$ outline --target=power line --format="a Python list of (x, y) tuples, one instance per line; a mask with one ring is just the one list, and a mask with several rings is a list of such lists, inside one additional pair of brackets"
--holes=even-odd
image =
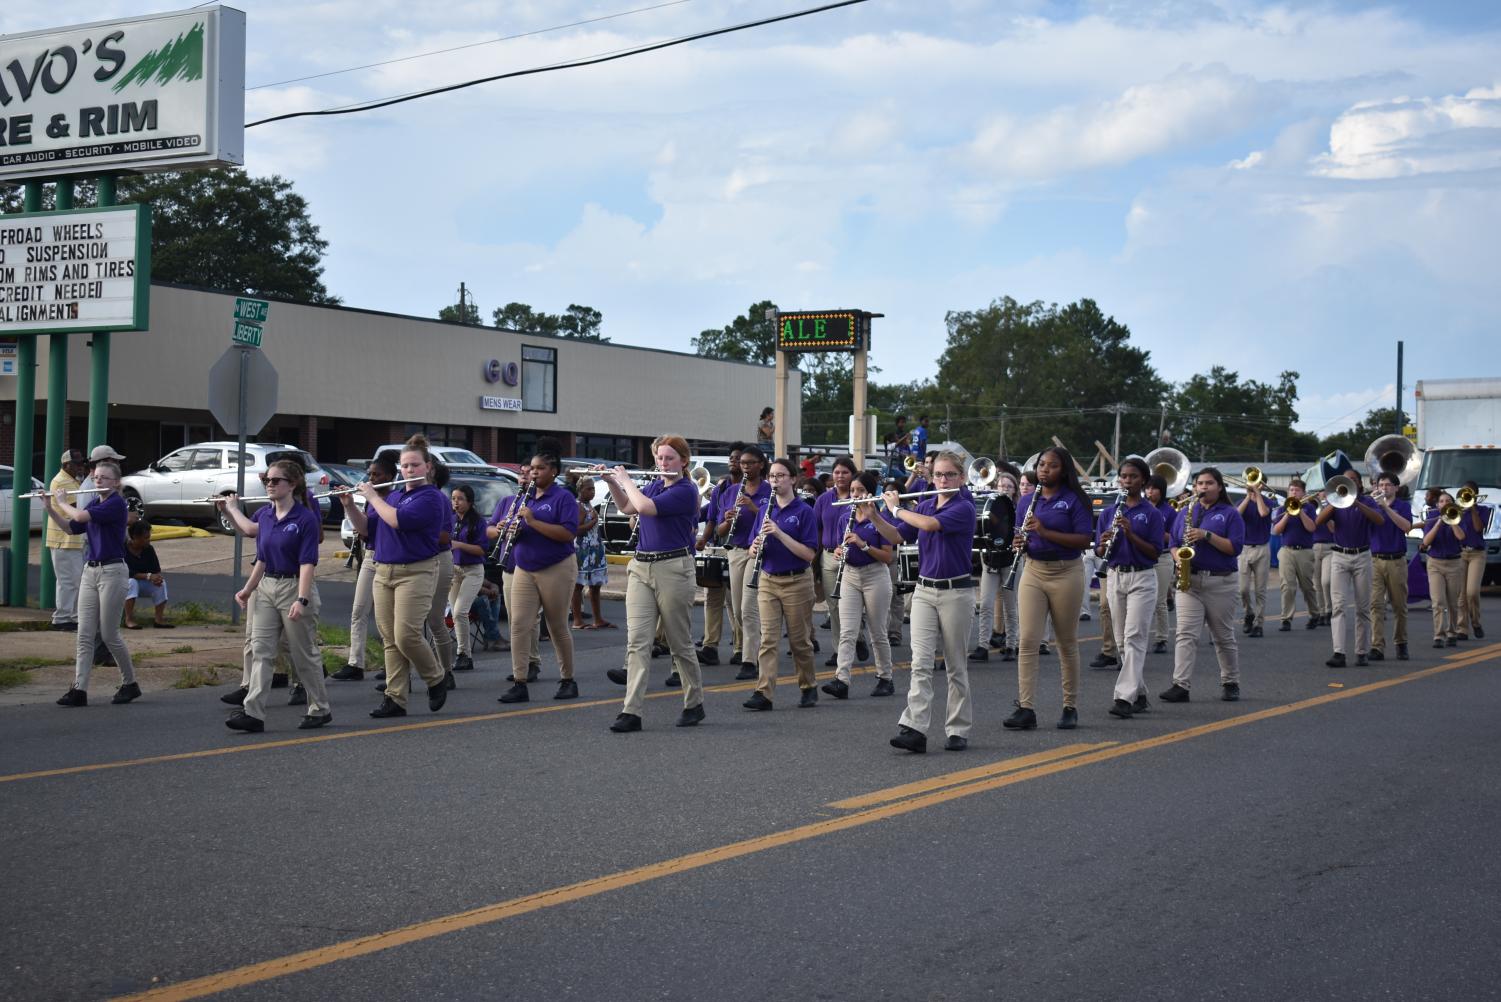
[(246, 87), (246, 91), (263, 89), (312, 80), (434, 56), (507, 41), (530, 37), (605, 21), (691, 2), (691, 0), (669, 0), (654, 5), (596, 17), (579, 20), (565, 24), (439, 49), (345, 68)]
[(596, 65), (713, 37), (724, 35), (863, 3), (868, 0), (839, 0), (824, 5), (693, 34), (580, 60), (569, 61), (499, 74), (368, 103), (329, 109), (285, 113), (248, 123), (245, 128), (296, 118), (342, 115), (382, 108), (426, 97), (467, 88), (491, 82), (554, 71)]

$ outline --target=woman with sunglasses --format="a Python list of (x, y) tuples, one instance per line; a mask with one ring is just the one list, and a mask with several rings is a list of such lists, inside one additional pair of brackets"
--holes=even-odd
[(812, 638), (813, 579), (810, 570), (817, 542), (816, 520), (812, 508), (795, 493), (796, 468), (790, 459), (778, 458), (770, 464), (767, 475), (772, 497), (754, 528), (756, 534), (749, 551), (752, 560), (759, 560), (760, 573), (755, 586), (759, 622), (758, 685), (743, 707), (755, 711), (771, 711), (778, 670), (779, 644), (785, 623), (801, 693), (800, 708), (816, 707), (817, 695)]
[(318, 596), (314, 586), (321, 526), (317, 507), (307, 507), (305, 474), (300, 464), (288, 459), (271, 463), (263, 480), (269, 503), (258, 509), (253, 520), (240, 512), (235, 494), (217, 500), (217, 507), (229, 516), (239, 533), (256, 541), (256, 560), (248, 580), (235, 597), (238, 604), (249, 611), (253, 665), (242, 707), (224, 722), (230, 729), (251, 733), (263, 732), (265, 719), (264, 694), (271, 688), (276, 656), (285, 641), (309, 707), (299, 727), (306, 730), (323, 726), (332, 721), (317, 638)]
[(142, 695), (120, 627), (129, 577), (125, 561), (128, 508), (118, 489), (122, 473), (115, 460), (97, 462), (92, 475), (93, 485), (101, 490), (83, 509), (68, 503), (66, 488), (59, 486), (52, 495), (43, 495), (42, 503), (51, 521), (70, 535), (85, 535), (83, 568), (78, 596), (74, 684), (56, 703), (65, 707), (87, 706), (87, 691), (94, 660), (96, 634), (101, 638), (122, 674), (122, 683), (111, 701), (116, 704), (128, 703)]

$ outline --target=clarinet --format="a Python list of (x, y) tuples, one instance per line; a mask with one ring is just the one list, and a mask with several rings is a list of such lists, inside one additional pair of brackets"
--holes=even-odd
[[(1029, 540), (1027, 532), (1024, 527), (1021, 533), (1023, 542), (1013, 561), (1007, 579), (1004, 583), (1005, 590), (1015, 590), (1017, 574), (1024, 559)], [(1023, 525), (1033, 514), (1037, 500), (1040, 495), (1040, 484), (1033, 491), (1025, 516), (1023, 520)]]
[[(759, 577), (762, 569), (767, 543), (765, 537), (763, 537), (752, 567), (752, 571), (746, 582), (746, 588), (757, 589)], [(757, 508), (764, 518), (770, 518), (770, 506), (772, 499), (768, 496), (767, 507), (763, 509), (758, 502)]]
[(1112, 522), (1109, 535), (1106, 542), (1104, 560), (1108, 562), (1111, 556), (1119, 534), (1117, 520), (1121, 513), (1121, 507), (1126, 497), (1126, 491), (1119, 488), (1113, 503)]
[(837, 564), (833, 583), (827, 597), (836, 601), (840, 598), (841, 592), (842, 578), (845, 570), (848, 547), (843, 538), (848, 534), (854, 512), (854, 506), (851, 506), (839, 535), (840, 543), (840, 554)]
[(528, 485), (516, 509), (508, 519), (506, 531), (500, 534), (495, 545), (491, 550), (490, 559), (499, 566), (503, 566), (513, 544), (520, 524), (522, 520), (520, 512), (532, 499), (534, 485)]
[(731, 503), (732, 509), (732, 513), (724, 539), (727, 544), (733, 537), (737, 523), (740, 509), (738, 502), (741, 492), (741, 484), (736, 482), (734, 498)]

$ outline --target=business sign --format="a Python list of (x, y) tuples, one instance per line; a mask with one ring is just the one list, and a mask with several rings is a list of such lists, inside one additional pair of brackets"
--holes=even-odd
[(0, 340), (0, 376), (13, 376), (17, 374), (18, 356), (18, 349), (17, 342), (13, 340), (8, 341)]
[(495, 410), (520, 412), (523, 408), (521, 399), (482, 395), (479, 399), (480, 408), (486, 410)]
[(227, 7), (208, 8), (0, 36), (0, 180), (124, 169), (143, 170), (243, 164), (244, 94), (244, 13)]
[(832, 311), (778, 313), (777, 350), (786, 352), (855, 351), (866, 345), (863, 335), (868, 329), (868, 318), (859, 311), (842, 310)]
[(64, 333), (145, 329), (149, 324), (150, 208), (134, 204), (111, 207), (0, 215), (0, 334)]

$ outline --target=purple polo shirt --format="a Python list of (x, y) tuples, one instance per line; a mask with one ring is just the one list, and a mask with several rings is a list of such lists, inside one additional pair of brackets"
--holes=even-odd
[[(1428, 551), (1429, 557), (1435, 559), (1451, 559), (1459, 557), (1461, 550), (1461, 543), (1449, 525), (1440, 524)], [(1424, 524), (1424, 534), (1431, 530), (1436, 522), (1440, 522), (1441, 514), (1437, 511), (1429, 515)]]
[(266, 574), (291, 575), (297, 574), (302, 564), (318, 564), (320, 517), (303, 505), (294, 503), (287, 515), (279, 520), (276, 516), (274, 505), (268, 504), (257, 510), (253, 518), (258, 528), (256, 539), (256, 560), (263, 565)]
[[(1330, 544), (1334, 543), (1333, 521), (1316, 527), (1312, 534), (1312, 543), (1317, 544)], [(1309, 512), (1310, 519), (1316, 520), (1318, 510)]]
[(575, 552), (574, 536), (577, 532), (579, 521), (578, 503), (575, 497), (555, 481), (549, 488), (532, 499), (527, 506), (538, 521), (566, 527), (571, 532), (567, 541), (559, 542), (546, 538), (539, 532), (531, 530), (524, 521), (518, 526), (513, 546), (516, 567), (531, 572), (540, 571), (572, 556)]
[(903, 489), (900, 493), (914, 493), (933, 489), (932, 485), (924, 477), (918, 476), (911, 485)]
[[(506, 527), (504, 523), (514, 512), (519, 505), (522, 495), (516, 494), (499, 499), (486, 526), (499, 526), (504, 537)], [(514, 572), (515, 566), (514, 546), (506, 555), (504, 560), (501, 564), (502, 571), (507, 573)], [(487, 536), (486, 545), (493, 547), (497, 543), (489, 541)]]
[(831, 489), (819, 495), (813, 506), (819, 529), (818, 537), (819, 545), (823, 550), (831, 551), (838, 547), (843, 537), (843, 530), (852, 510), (852, 506), (834, 506), (832, 502), (839, 500), (836, 489)]
[[(892, 548), (892, 544), (878, 532), (872, 520), (850, 522), (850, 528), (861, 541), (874, 548)], [(853, 546), (846, 550), (845, 563), (851, 567), (863, 567), (875, 562), (875, 558)], [(883, 519), (894, 525), (884, 512), (878, 512), (875, 517)]]
[[(421, 484), (414, 489), (406, 488), (391, 491), (384, 500), (396, 509), (398, 527), (393, 529), (389, 524), (383, 524), (374, 541), (375, 560), (380, 563), (400, 564), (415, 563), (434, 557), (438, 553), (440, 532), (445, 529), (452, 514), (451, 504), (442, 491), (430, 484)], [(367, 509), (369, 520), (380, 521), (379, 516)]]
[(128, 515), (128, 508), (122, 496), (117, 492), (113, 492), (105, 499), (97, 497), (84, 507), (90, 517), (87, 521), (69, 521), (68, 530), (71, 535), (85, 534), (84, 557), (86, 561), (123, 560), (126, 552), (126, 531)]
[(947, 503), (940, 509), (937, 504), (943, 497), (924, 498), (917, 506), (916, 513), (937, 518), (940, 524), (939, 531), (918, 530), (904, 520), (899, 524), (903, 537), (909, 541), (916, 539), (919, 547), (919, 576), (936, 579), (944, 579), (967, 576), (972, 573), (972, 555), (976, 518), (974, 501), (967, 487), (947, 497)]
[(1167, 549), (1167, 534), (1176, 519), (1177, 511), (1168, 501), (1165, 500), (1154, 506), (1162, 517), (1163, 530), (1162, 539), (1162, 549)]
[[(1091, 503), (1066, 489), (1061, 488), (1053, 497), (1039, 496), (1032, 512), (1041, 525), (1053, 531), (1091, 536), (1094, 518)], [(1070, 560), (1078, 559), (1083, 550), (1059, 548), (1038, 533), (1028, 536), (1026, 554), (1031, 557)], [(1016, 528), (1020, 530), (1031, 502), (1030, 495), (1024, 504), (1018, 506)]]
[(1233, 553), (1227, 556), (1206, 540), (1195, 545), (1195, 554), (1191, 566), (1193, 571), (1236, 571), (1237, 558), (1244, 546), (1244, 523), (1238, 511), (1227, 502), (1222, 501), (1207, 510), (1196, 502), (1186, 506), (1173, 527), (1173, 546), (1182, 546), (1187, 516), (1193, 511), (1196, 527), (1232, 541)]
[[(770, 517), (781, 530), (798, 541), (809, 547), (817, 547), (817, 526), (812, 508), (800, 498), (795, 497), (786, 506), (779, 506), (773, 498), (762, 518), (755, 519), (757, 530), (765, 517)], [(769, 537), (764, 544), (763, 572), (779, 574), (806, 569), (810, 564), (795, 557), (778, 538)]]
[[(1488, 525), (1491, 517), (1491, 506), (1477, 504), (1474, 509), (1464, 511), (1461, 526), (1465, 533), (1465, 537), (1461, 544), (1462, 548), (1484, 548), (1485, 544), (1483, 533), (1484, 527)], [(1473, 526), (1473, 512), (1479, 513), (1482, 530), (1476, 530)]]
[[(739, 497), (747, 496), (759, 506), (764, 508), (771, 497), (769, 482), (763, 479), (755, 491), (745, 495), (743, 485), (736, 485), (740, 489), (732, 488), (725, 496), (721, 512), (722, 517), (728, 517)], [(759, 517), (751, 512), (741, 510), (734, 526), (734, 531), (726, 541), (727, 545), (743, 548), (749, 546), (754, 534), (755, 527), (759, 524)]]
[[(477, 518), (471, 521), (462, 520), (455, 517), (455, 523), (451, 535), (454, 542), (476, 545), (485, 548), (487, 543), (484, 520)], [(466, 566), (484, 563), (484, 558), (452, 547), (453, 562), (457, 566)]]
[[(1128, 503), (1121, 505), (1132, 532), (1144, 540), (1153, 541), (1161, 540), (1164, 532), (1163, 515), (1149, 502), (1142, 501), (1133, 507)], [(1117, 535), (1108, 563), (1109, 567), (1146, 567), (1155, 564), (1156, 557), (1149, 558), (1140, 552), (1122, 530)], [(1108, 538), (1115, 515), (1116, 505), (1108, 505), (1102, 512), (1101, 524), (1096, 536), (1096, 544), (1102, 543)]]
[[(1406, 553), (1406, 536), (1391, 519), (1390, 514), (1383, 510), (1383, 524), (1378, 527), (1371, 527), (1371, 545), (1373, 552), (1383, 554)], [(1394, 499), (1389, 506), (1390, 510), (1411, 522), (1412, 514), (1410, 502), (1402, 499)]]
[(707, 505), (706, 520), (712, 525), (716, 525), (723, 515), (728, 498), (733, 494), (738, 486), (736, 482), (727, 479), (717, 484), (711, 494)]
[[(1284, 546), (1303, 547), (1311, 547), (1313, 540), (1312, 535), (1302, 522), (1301, 515), (1296, 516), (1289, 516), (1281, 534)], [(1286, 513), (1284, 507), (1280, 507), (1272, 514), (1272, 522), (1274, 526)], [(1316, 513), (1315, 503), (1305, 498), (1303, 502), (1303, 510)]]
[(1363, 502), (1357, 500), (1355, 504), (1343, 509), (1336, 509), (1330, 521), (1333, 525), (1333, 542), (1340, 547), (1351, 548), (1369, 547), (1371, 543), (1372, 531), (1374, 527), (1360, 510)]
[(670, 487), (659, 477), (647, 485), (642, 491), (645, 496), (652, 499), (657, 509), (657, 515), (640, 517), (640, 536), (637, 549), (643, 552), (665, 552), (694, 546), (696, 521), (699, 504), (698, 490), (691, 480), (680, 478)]
[(1266, 545), (1269, 541), (1271, 524), (1275, 506), (1267, 503), (1267, 516), (1261, 515), (1254, 499), (1249, 498), (1242, 516), (1244, 525), (1245, 545)]

